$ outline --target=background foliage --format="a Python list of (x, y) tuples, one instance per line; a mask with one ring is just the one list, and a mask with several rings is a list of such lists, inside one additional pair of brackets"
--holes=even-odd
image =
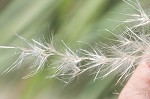
[[(116, 14), (110, 12), (123, 12), (128, 9), (124, 9), (127, 5), (121, 0), (0, 0), (0, 44), (3, 45), (17, 45), (15, 44), (24, 45), (14, 34), (18, 34), (29, 40), (33, 38), (36, 39), (42, 39), (43, 37), (47, 39), (49, 38), (50, 34), (53, 34), (56, 45), (60, 50), (62, 46), (61, 40), (64, 40), (65, 43), (75, 49), (80, 47), (84, 48), (88, 48), (89, 46), (85, 44), (81, 43), (77, 43), (77, 41), (81, 41), (86, 42), (90, 44), (101, 41), (106, 42), (108, 41), (99, 35), (106, 37), (111, 35), (105, 31), (102, 31), (102, 29), (108, 29), (112, 30), (118, 23), (107, 19), (115, 19), (120, 20), (124, 16)], [(5, 75), (0, 76), (0, 99), (116, 99), (117, 95), (114, 94), (115, 90), (114, 89), (120, 90), (120, 87), (115, 85), (116, 81), (116, 77), (112, 75), (102, 80), (100, 79), (93, 83), (93, 77), (86, 74), (80, 77), (68, 85), (66, 86), (61, 82), (55, 79), (46, 79), (44, 78), (47, 73), (46, 71), (39, 73), (33, 77), (26, 79), (21, 79), (25, 71), (21, 70), (17, 70)], [(0, 50), (0, 71), (2, 72), (8, 66), (12, 63), (13, 60), (12, 56), (12, 52), (7, 50)]]

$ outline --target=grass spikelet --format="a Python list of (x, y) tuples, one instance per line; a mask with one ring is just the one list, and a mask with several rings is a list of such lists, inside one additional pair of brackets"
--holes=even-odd
[(13, 70), (13, 69), (20, 68), (20, 67), (24, 61), (28, 61), (32, 62), (30, 64), (30, 69), (34, 70), (25, 77), (29, 77), (37, 73), (44, 65), (48, 58), (56, 54), (57, 54), (57, 52), (53, 46), (54, 45), (47, 44), (45, 45), (33, 39), (32, 38), (32, 42), (27, 41), (26, 39), (20, 36), (17, 36), (27, 43), (29, 47), (27, 48), (18, 47), (6, 46), (0, 46), (0, 48), (11, 49), (15, 49), (19, 50), (17, 54), (19, 54), (19, 56), (17, 60), (13, 63), (12, 64), (9, 68), (5, 70), (2, 74), (5, 74)]
[(136, 9), (134, 10), (138, 13), (136, 14), (134, 14), (134, 17), (132, 13), (130, 16), (130, 17), (133, 16), (133, 18), (129, 19), (128, 19), (125, 21), (130, 23), (131, 22), (136, 22), (136, 24), (131, 27), (134, 28), (135, 28), (146, 25), (150, 23), (150, 19), (148, 14), (145, 12), (140, 3), (138, 0), (132, 1), (134, 0), (122, 0), (125, 2), (134, 9)]
[(81, 58), (74, 52), (69, 49), (70, 50), (66, 49), (64, 53), (63, 51), (63, 53), (59, 55), (59, 60), (57, 60), (56, 64), (57, 62), (58, 66), (56, 66), (56, 70), (53, 76), (52, 74), (52, 78), (53, 77), (59, 78), (60, 81), (60, 78), (63, 82), (68, 83), (76, 77), (80, 71), (80, 68), (78, 66), (79, 64), (82, 60), (82, 58)]
[(133, 12), (131, 13), (123, 14), (125, 13), (117, 13), (125, 16), (128, 18), (125, 20), (119, 20), (121, 21), (117, 20), (112, 20), (115, 21), (123, 23), (121, 24), (126, 24), (130, 25), (131, 30), (132, 29), (136, 29), (136, 28), (145, 26), (149, 24), (150, 22), (150, 17), (149, 19), (150, 15), (147, 13), (145, 13), (147, 12), (143, 9), (139, 0), (123, 0), (127, 5), (133, 9), (134, 9), (134, 14)]

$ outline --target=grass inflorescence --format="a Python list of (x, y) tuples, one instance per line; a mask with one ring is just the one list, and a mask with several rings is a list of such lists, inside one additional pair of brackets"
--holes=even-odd
[(53, 39), (50, 43), (45, 43), (37, 42), (39, 41), (33, 39), (29, 41), (24, 38), (20, 36), (17, 37), (21, 38), (24, 42), (26, 42), (29, 48), (25, 48), (13, 46), (0, 46), (1, 49), (14, 49), (18, 50), (19, 57), (18, 57), (14, 63), (1, 74), (3, 74), (7, 73), (15, 69), (20, 67), (25, 60), (32, 60), (30, 64), (30, 67), (32, 71), (27, 75), (24, 77), (30, 77), (34, 75), (40, 71), (44, 66), (47, 61), (52, 57), (52, 58), (56, 56), (57, 58), (53, 61), (54, 65), (54, 66), (51, 67), (51, 63), (49, 66), (54, 69), (54, 74), (52, 75), (48, 75), (47, 78), (56, 78), (66, 83), (70, 82), (71, 81), (76, 77), (80, 75), (85, 72), (88, 72), (95, 75), (94, 80), (94, 81), (99, 78), (104, 78), (110, 74), (114, 73), (119, 74), (120, 77), (118, 81), (119, 81), (123, 78), (124, 81), (135, 69), (139, 62), (145, 60), (145, 61), (149, 61), (150, 52), (149, 50), (150, 48), (150, 36), (146, 31), (144, 27), (145, 27), (150, 24), (150, 20), (149, 16), (143, 8), (138, 0), (132, 1), (134, 0), (122, 0), (135, 10), (135, 13), (131, 14), (122, 14), (129, 17), (128, 19), (121, 21), (120, 21), (125, 28), (125, 30), (121, 32), (123, 33), (117, 34), (112, 31), (106, 29), (106, 31), (108, 31), (117, 38), (112, 40), (116, 42), (117, 43), (108, 45), (104, 44), (104, 45), (99, 44), (95, 44), (95, 47), (91, 47), (92, 50), (86, 50), (81, 48), (77, 50), (74, 50), (74, 51), (63, 42), (64, 47), (65, 46), (63, 50), (58, 50), (53, 43)]

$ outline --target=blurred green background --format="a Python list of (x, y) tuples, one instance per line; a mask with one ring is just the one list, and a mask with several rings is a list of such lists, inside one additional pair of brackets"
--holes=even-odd
[[(118, 23), (113, 21), (107, 20), (109, 19), (120, 20), (124, 18), (123, 15), (115, 14), (109, 12), (118, 12), (122, 13), (125, 12), (126, 4), (121, 0), (0, 0), (0, 45), (9, 45), (22, 44), (20, 40), (14, 35), (18, 34), (22, 36), (27, 39), (40, 39), (44, 35), (47, 40), (49, 35), (53, 34), (55, 43), (60, 50), (62, 44), (61, 40), (64, 40), (65, 43), (72, 48), (77, 48), (79, 47), (84, 48), (88, 48), (89, 46), (85, 44), (80, 44), (76, 41), (81, 41), (86, 42), (90, 44), (101, 41), (106, 42), (108, 41), (103, 39), (100, 35), (107, 36), (112, 36), (105, 31), (100, 31), (103, 29), (108, 29), (113, 30)], [(39, 73), (33, 77), (26, 79), (20, 79), (24, 71), (17, 70), (6, 75), (1, 75), (0, 80), (0, 99), (117, 99), (118, 95), (114, 94), (115, 90), (120, 91), (120, 86), (115, 85), (117, 78), (113, 75), (109, 76), (104, 79), (99, 79), (93, 82), (93, 77), (87, 74), (84, 75), (78, 79), (67, 85), (66, 86), (61, 82), (55, 79), (45, 79), (46, 72)], [(0, 70), (1, 72), (9, 66), (13, 62), (12, 56), (12, 52), (8, 50), (0, 50)]]

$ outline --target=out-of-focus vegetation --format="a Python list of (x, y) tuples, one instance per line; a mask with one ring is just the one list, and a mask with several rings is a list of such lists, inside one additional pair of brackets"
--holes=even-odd
[[(119, 20), (123, 18), (123, 16), (108, 12), (123, 12), (127, 9), (124, 9), (126, 4), (120, 0), (0, 0), (0, 45), (14, 45), (16, 44), (23, 45), (21, 41), (14, 34), (18, 34), (22, 36), (27, 39), (42, 39), (44, 34), (44, 38), (48, 39), (50, 34), (53, 34), (54, 40), (57, 47), (61, 49), (62, 41), (63, 39), (65, 43), (72, 48), (77, 48), (79, 47), (84, 48), (88, 48), (89, 46), (83, 43), (77, 43), (77, 41), (81, 41), (86, 42), (90, 44), (101, 41), (106, 42), (108, 41), (99, 35), (107, 36), (111, 36), (105, 31), (100, 31), (103, 29), (108, 29), (112, 30), (118, 23), (107, 19), (115, 19)], [(120, 89), (115, 85), (116, 81), (116, 77), (112, 76), (107, 77), (104, 79), (99, 79), (93, 82), (93, 76), (90, 76), (88, 73), (76, 79), (71, 83), (65, 86), (63, 85), (65, 84), (55, 79), (44, 79), (45, 75), (47, 75), (46, 71), (41, 71), (43, 72), (37, 74), (33, 77), (26, 79), (21, 79), (25, 71), (21, 70), (16, 70), (5, 75), (2, 75), (0, 79), (0, 99), (117, 99), (117, 95), (112, 93), (116, 91), (113, 89)], [(0, 70), (1, 72), (7, 68), (13, 61), (12, 57), (13, 53), (8, 50), (0, 50)]]

